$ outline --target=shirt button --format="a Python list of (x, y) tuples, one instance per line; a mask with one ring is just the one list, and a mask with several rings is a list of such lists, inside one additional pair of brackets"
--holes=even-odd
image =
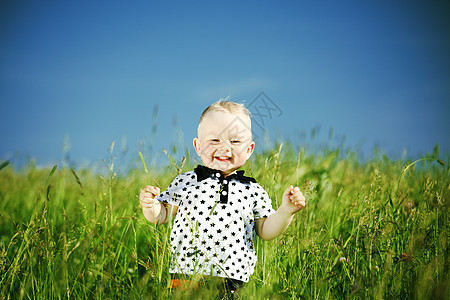
[(215, 175), (218, 179), (220, 177), (220, 173), (216, 173)]
[(223, 184), (226, 184), (224, 185), (228, 184), (228, 181), (227, 180), (223, 180)]
[(222, 191), (222, 195), (225, 195), (223, 196), (227, 195), (227, 192), (226, 191)]

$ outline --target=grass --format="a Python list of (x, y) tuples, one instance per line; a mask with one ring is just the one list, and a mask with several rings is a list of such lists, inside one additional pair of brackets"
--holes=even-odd
[[(280, 205), (282, 191), (291, 184), (300, 186), (307, 198), (307, 207), (297, 214), (292, 224), (282, 236), (268, 243), (256, 238), (258, 261), (253, 277), (241, 293), (243, 299), (448, 299), (449, 267), (449, 161), (439, 161), (439, 151), (415, 161), (392, 160), (378, 154), (362, 163), (352, 151), (326, 148), (317, 153), (309, 154), (302, 148), (296, 150), (290, 145), (277, 145), (274, 149), (253, 156), (244, 168), (269, 192), (275, 208)], [(167, 287), (170, 278), (168, 273), (170, 225), (155, 226), (145, 221), (137, 197), (141, 188), (149, 183), (165, 188), (179, 172), (192, 170), (194, 163), (191, 158), (178, 162), (169, 155), (167, 166), (131, 169), (125, 174), (116, 174), (112, 144), (106, 174), (102, 177), (88, 169), (73, 169), (57, 166), (43, 170), (32, 165), (17, 171), (5, 161), (0, 166), (0, 299), (71, 299), (88, 298), (165, 299), (175, 297)], [(210, 299), (215, 294), (213, 290), (202, 288), (194, 292)], [(145, 162), (143, 154), (136, 154), (136, 160)], [(180, 295), (188, 298), (189, 290)]]

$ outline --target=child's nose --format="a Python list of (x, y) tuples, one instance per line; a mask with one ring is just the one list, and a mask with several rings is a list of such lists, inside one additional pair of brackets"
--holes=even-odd
[(224, 150), (228, 152), (231, 151), (231, 143), (227, 141), (224, 141), (220, 143), (220, 147), (218, 147), (222, 150)]

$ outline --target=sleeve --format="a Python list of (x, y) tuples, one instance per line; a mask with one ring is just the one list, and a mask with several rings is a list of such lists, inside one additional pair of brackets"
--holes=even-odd
[(275, 211), (272, 206), (272, 202), (267, 193), (260, 185), (256, 183), (257, 184), (253, 184), (254, 188), (254, 197), (255, 195), (254, 203), (254, 207), (253, 212), (255, 221), (257, 219), (265, 218), (269, 216), (275, 212)]
[(185, 181), (185, 174), (181, 174), (176, 177), (168, 187), (166, 191), (163, 192), (158, 195), (157, 200), (175, 206), (181, 206), (182, 202), (186, 195), (186, 188), (184, 183)]

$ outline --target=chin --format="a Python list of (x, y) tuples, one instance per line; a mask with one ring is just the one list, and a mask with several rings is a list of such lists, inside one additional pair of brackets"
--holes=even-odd
[(234, 168), (234, 166), (233, 166), (228, 163), (218, 162), (214, 162), (216, 163), (213, 163), (214, 168), (225, 172), (226, 171), (230, 170)]
[(231, 172), (235, 169), (234, 165), (233, 165), (228, 162), (218, 161), (215, 161), (211, 162), (209, 167), (213, 169), (219, 170), (225, 173)]

